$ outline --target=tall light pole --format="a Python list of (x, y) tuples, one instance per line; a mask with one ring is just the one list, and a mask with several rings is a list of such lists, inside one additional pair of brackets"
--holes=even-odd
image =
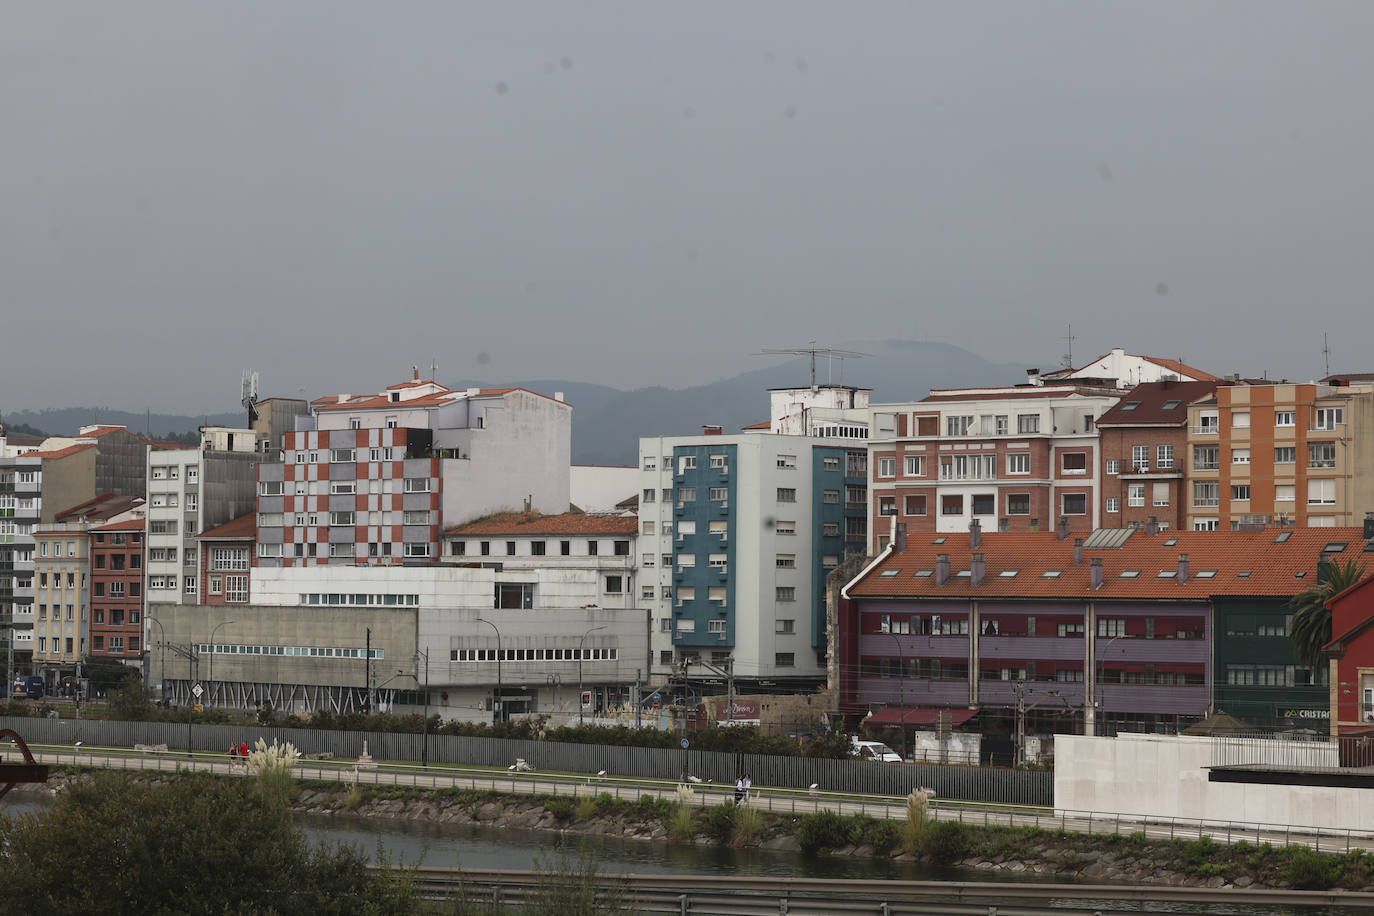
[(578, 690), (579, 712), (579, 725), (583, 724), (584, 705), (583, 700), (583, 645), (586, 638), (591, 632), (606, 629), (606, 625), (599, 625), (591, 628), (584, 632), (579, 640), (578, 655), (578, 677), (579, 685)]
[(424, 708), (423, 731), (422, 760), (422, 767), (427, 767), (428, 743), (429, 679), (428, 670), (429, 654), (427, 650), (417, 650), (416, 657), (418, 662), (422, 657), (424, 662)]
[(900, 723), (902, 735), (902, 754), (903, 760), (907, 759), (908, 751), (908, 737), (905, 722), (904, 684), (905, 676), (905, 665), (904, 654), (901, 642), (897, 634), (889, 631), (887, 635), (891, 636), (896, 644), (899, 657), (899, 689)]
[(215, 645), (215, 636), (220, 628), (236, 623), (236, 621), (225, 621), (215, 626), (212, 630), (209, 646), (209, 651), (210, 655), (209, 664), (208, 678), (210, 685), (209, 690), (211, 703), (213, 703), (214, 686), (213, 667), (213, 663), (216, 652)]
[(491, 626), (496, 633), (497, 643), (496, 655), (497, 667), (497, 698), (494, 704), (494, 717), (498, 721), (505, 721), (503, 697), (503, 687), (501, 670), (501, 636), (499, 628), (493, 622), (478, 616), (477, 621)]
[[(160, 687), (161, 701), (165, 703), (166, 699), (165, 676), (165, 656), (166, 650), (165, 637), (165, 633), (162, 626), (157, 618), (151, 617), (145, 617), (146, 621), (158, 627), (159, 633), (159, 640), (158, 644), (160, 651)], [(147, 677), (145, 672), (145, 688), (147, 685)], [(147, 644), (145, 636), (145, 650)]]
[(1107, 731), (1104, 705), (1104, 694), (1101, 677), (1105, 664), (1105, 657), (1112, 644), (1119, 639), (1126, 638), (1127, 634), (1120, 634), (1108, 640), (1097, 660), (1097, 671), (1098, 675), (1094, 682), (1098, 692), (1098, 703), (1099, 717), (1101, 721), (1101, 735), (1106, 736)]

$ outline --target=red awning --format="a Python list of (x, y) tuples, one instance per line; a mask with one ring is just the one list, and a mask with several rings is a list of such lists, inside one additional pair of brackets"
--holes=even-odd
[(904, 714), (901, 706), (888, 706), (866, 718), (860, 724), (877, 727), (900, 727), (904, 721), (907, 727), (933, 726), (937, 725), (937, 715), (943, 712), (948, 714), (952, 728), (962, 725), (978, 713), (978, 709), (935, 707), (906, 707)]

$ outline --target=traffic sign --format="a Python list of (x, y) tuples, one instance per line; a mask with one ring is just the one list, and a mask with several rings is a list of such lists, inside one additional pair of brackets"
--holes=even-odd
[(682, 738), (680, 744), (681, 742), (681, 747), (685, 750), (689, 747), (689, 742), (687, 738)]
[(203, 688), (199, 683), (195, 683), (191, 689), (193, 695), (198, 701), (204, 692)]
[(659, 692), (654, 692), (651, 697), (651, 700), (656, 703), (660, 701), (661, 697)]

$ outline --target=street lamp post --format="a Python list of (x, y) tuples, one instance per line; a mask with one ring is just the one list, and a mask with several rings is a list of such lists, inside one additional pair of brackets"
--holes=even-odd
[(584, 705), (583, 700), (583, 645), (586, 638), (591, 632), (606, 629), (606, 625), (598, 625), (591, 628), (584, 632), (579, 640), (578, 655), (578, 678), (579, 726), (583, 724)]
[[(159, 633), (159, 640), (158, 644), (160, 651), (160, 689), (161, 701), (165, 704), (166, 698), (165, 675), (165, 654), (166, 650), (165, 637), (165, 633), (159, 620), (150, 617), (145, 619), (150, 623), (158, 627)], [(147, 686), (145, 676), (145, 687)], [(145, 650), (146, 648), (146, 638), (145, 640)]]
[(908, 737), (905, 722), (904, 684), (905, 676), (905, 665), (904, 654), (901, 642), (897, 634), (889, 631), (888, 635), (892, 637), (897, 647), (899, 659), (899, 690), (900, 724), (902, 735), (902, 758), (907, 760), (908, 752)]
[(215, 626), (212, 630), (209, 646), (210, 657), (209, 662), (208, 680), (210, 685), (209, 690), (210, 694), (209, 698), (212, 704), (214, 691), (213, 663), (216, 652), (215, 649), (215, 636), (220, 628), (233, 624), (237, 621), (225, 621)]
[(552, 673), (547, 675), (546, 679), (546, 683), (552, 692), (552, 708), (557, 709), (557, 692), (561, 682), (561, 676), (557, 673)]
[(491, 626), (496, 633), (497, 643), (496, 657), (497, 665), (497, 687), (496, 700), (494, 704), (494, 718), (498, 721), (505, 721), (505, 713), (503, 699), (503, 690), (501, 662), (501, 644), (502, 640), (499, 628), (491, 621), (478, 616), (477, 621)]
[(1103, 649), (1101, 655), (1097, 660), (1097, 673), (1096, 684), (1098, 695), (1098, 705), (1101, 733), (1105, 737), (1107, 732), (1104, 702), (1104, 692), (1102, 684), (1102, 676), (1105, 664), (1105, 657), (1112, 644), (1119, 639), (1126, 638), (1126, 634), (1120, 634), (1109, 639)]

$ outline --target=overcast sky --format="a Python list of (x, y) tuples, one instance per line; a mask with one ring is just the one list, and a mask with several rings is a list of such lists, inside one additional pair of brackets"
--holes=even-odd
[(260, 370), (264, 395), (377, 390), (438, 358), (440, 379), (560, 377), (624, 387), (696, 384), (759, 366), (758, 348), (896, 338), (949, 341), (997, 361), (1057, 365), (1070, 321), (1083, 359), (1116, 345), (1226, 371), (1308, 378), (1322, 374), (1322, 330), (1331, 331), (1332, 369), (1372, 368), (1374, 247), (1371, 194), (1374, 3), (1291, 2), (691, 2), (146, 2), (8, 3), (0, 5), (0, 409), (96, 405), (195, 412), (233, 407), (242, 367)]

